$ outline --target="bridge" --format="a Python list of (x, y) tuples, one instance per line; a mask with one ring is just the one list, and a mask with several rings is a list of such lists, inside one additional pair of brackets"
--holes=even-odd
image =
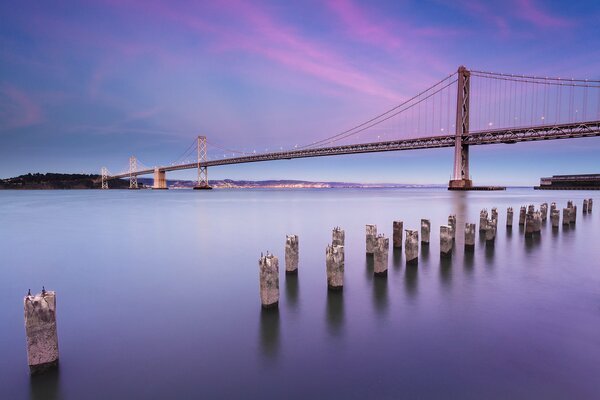
[[(227, 149), (207, 141), (206, 136), (198, 136), (178, 160), (170, 165), (138, 168), (138, 160), (132, 156), (129, 161), (129, 169), (121, 173), (112, 175), (107, 168), (102, 168), (102, 188), (107, 190), (110, 179), (130, 178), (130, 188), (138, 188), (137, 176), (154, 174), (154, 189), (167, 189), (166, 172), (189, 169), (198, 169), (197, 189), (209, 189), (208, 168), (224, 165), (352, 154), (451, 147), (455, 148), (453, 173), (448, 189), (467, 190), (474, 188), (469, 169), (469, 148), (476, 145), (507, 144), (531, 141), (568, 139), (600, 136), (600, 80), (527, 76), (470, 70), (462, 66), (458, 70), (420, 93), (387, 111), (349, 129), (309, 144), (279, 151), (258, 153)], [(210, 147), (217, 152), (225, 152), (223, 158), (208, 155)], [(363, 141), (360, 137), (372, 139), (376, 135), (378, 140)], [(193, 154), (194, 160), (179, 161)]]

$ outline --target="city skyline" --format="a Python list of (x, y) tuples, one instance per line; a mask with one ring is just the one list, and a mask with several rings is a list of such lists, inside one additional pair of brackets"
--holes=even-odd
[[(180, 1), (175, 8), (160, 2), (94, 2), (94, 7), (64, 4), (60, 6), (23, 4), (0, 7), (6, 22), (0, 29), (2, 74), (0, 81), (0, 178), (31, 172), (99, 172), (102, 165), (117, 173), (133, 154), (146, 165), (164, 165), (175, 159), (199, 133), (225, 148), (249, 152), (307, 144), (342, 131), (392, 107), (455, 71), (458, 65), (500, 72), (598, 79), (600, 53), (594, 46), (599, 36), (600, 7), (592, 2), (572, 4), (519, 0), (506, 7), (486, 2), (430, 3), (417, 7), (412, 3), (380, 3), (369, 5), (348, 1), (283, 5), (275, 2), (248, 3), (232, 1), (207, 4)], [(324, 181), (411, 183), (445, 183), (450, 178), (453, 155), (452, 148), (287, 161), (211, 168), (210, 179), (294, 179)], [(471, 150), (472, 175), (478, 184), (534, 185), (542, 176), (565, 173), (598, 173), (596, 157), (600, 144), (595, 138), (564, 141), (476, 147)], [(169, 179), (193, 179), (194, 171), (169, 174)]]

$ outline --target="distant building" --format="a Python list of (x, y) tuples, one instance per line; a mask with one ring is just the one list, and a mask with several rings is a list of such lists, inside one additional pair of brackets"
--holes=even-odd
[(551, 177), (544, 177), (540, 179), (540, 185), (533, 188), (535, 189), (544, 190), (600, 190), (600, 174), (583, 174), (581, 175), (555, 175)]

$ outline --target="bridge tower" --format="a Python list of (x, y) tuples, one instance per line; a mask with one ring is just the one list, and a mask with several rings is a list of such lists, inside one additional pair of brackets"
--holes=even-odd
[(207, 145), (206, 136), (198, 136), (197, 141), (197, 163), (198, 173), (197, 184), (194, 188), (194, 190), (202, 190), (213, 189), (209, 185), (208, 177), (208, 173), (206, 164), (207, 160)]
[(138, 189), (137, 173), (137, 160), (135, 156), (131, 156), (129, 159), (129, 177), (130, 183), (129, 188), (132, 189)]
[(101, 189), (108, 189), (108, 170), (106, 167), (102, 167), (101, 170)]
[(464, 66), (458, 67), (458, 77), (457, 81), (458, 87), (457, 104), (455, 138), (455, 152), (453, 176), (449, 183), (449, 190), (464, 190), (472, 187), (472, 183), (469, 173), (469, 145), (464, 143), (464, 138), (469, 134), (469, 114), (470, 92), (470, 71)]

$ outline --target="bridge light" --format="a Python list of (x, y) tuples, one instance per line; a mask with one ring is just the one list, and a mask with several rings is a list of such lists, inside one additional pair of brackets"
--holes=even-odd
[(541, 120), (544, 120), (546, 118), (543, 116), (542, 115)]
[(494, 123), (490, 122), (489, 121), (488, 126), (492, 126), (493, 124)]

